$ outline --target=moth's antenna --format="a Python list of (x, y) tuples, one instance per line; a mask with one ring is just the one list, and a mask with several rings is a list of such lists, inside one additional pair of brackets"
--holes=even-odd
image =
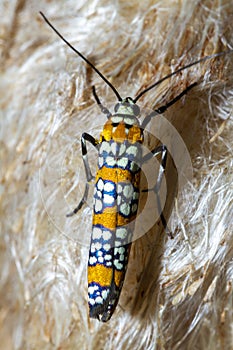
[(85, 57), (75, 48), (65, 39), (59, 31), (55, 28), (41, 11), (40, 10), (40, 15), (42, 16), (45, 21), (53, 30), (68, 46), (85, 61), (88, 65), (92, 67), (93, 70), (104, 80), (106, 84), (108, 84), (117, 97), (118, 101), (122, 101), (122, 99), (120, 95), (116, 89), (110, 82), (95, 66)]
[(204, 57), (187, 65), (182, 67), (175, 71), (162, 78), (147, 88), (145, 89), (136, 96), (133, 101), (135, 103), (140, 98), (147, 92), (167, 79), (168, 79), (174, 75), (175, 75), (180, 72), (197, 64), (220, 56), (226, 55), (233, 52), (232, 48), (231, 50), (225, 51)]

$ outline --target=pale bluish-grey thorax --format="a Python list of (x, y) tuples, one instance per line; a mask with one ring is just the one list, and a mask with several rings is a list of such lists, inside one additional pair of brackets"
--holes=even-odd
[(115, 105), (114, 110), (115, 113), (111, 116), (111, 119), (112, 123), (120, 123), (122, 120), (125, 124), (132, 125), (137, 125), (139, 124), (138, 117), (140, 114), (140, 109), (138, 105), (136, 105), (130, 97), (127, 97)]

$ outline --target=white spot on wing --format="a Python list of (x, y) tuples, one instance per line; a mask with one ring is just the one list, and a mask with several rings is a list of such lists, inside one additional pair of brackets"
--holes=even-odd
[(98, 212), (102, 211), (102, 206), (103, 208), (102, 201), (98, 199), (97, 200), (96, 198), (95, 205), (95, 211)]
[(89, 259), (89, 263), (90, 265), (94, 265), (97, 261), (96, 257), (92, 257), (92, 255)]
[(105, 260), (111, 260), (112, 256), (110, 254), (106, 254), (105, 256)]
[(109, 153), (111, 149), (109, 143), (104, 141), (104, 143), (103, 141), (100, 147), (99, 153), (102, 154), (104, 152), (105, 152)]
[(89, 302), (92, 306), (93, 305), (95, 304), (95, 300), (93, 298), (89, 298)]
[(106, 194), (104, 194), (104, 203), (106, 203), (108, 205), (112, 205), (114, 202), (114, 197), (110, 195)]
[(134, 190), (132, 185), (130, 184), (126, 185), (125, 184), (123, 191), (124, 196), (127, 198), (128, 198), (132, 197), (133, 193)]
[(107, 165), (112, 167), (116, 165), (116, 161), (114, 157), (108, 156), (107, 158), (106, 156), (106, 161)]
[(128, 164), (128, 159), (125, 157), (120, 158), (117, 162), (118, 166), (124, 168), (126, 168)]
[(124, 153), (126, 149), (126, 148), (125, 144), (121, 144), (119, 150), (119, 155), (120, 157), (123, 153), (124, 155)]
[(104, 191), (108, 192), (112, 192), (114, 189), (114, 184), (110, 182), (106, 182), (104, 186)]
[(134, 191), (133, 195), (133, 199), (138, 199), (139, 197), (139, 192)]
[(123, 203), (120, 207), (120, 209), (121, 213), (122, 213), (126, 216), (128, 216), (130, 212), (130, 208), (129, 204), (125, 203)]
[(102, 297), (105, 301), (109, 293), (107, 290), (103, 290), (102, 293)]
[(107, 243), (103, 245), (104, 250), (108, 251), (108, 249), (109, 251), (111, 247), (109, 243), (108, 245)]
[(127, 229), (125, 228), (117, 228), (116, 231), (116, 237), (119, 238), (124, 239), (127, 235)]
[(122, 200), (122, 196), (120, 195), (118, 195), (117, 198), (117, 205), (119, 206), (121, 204)]
[(104, 183), (102, 179), (100, 178), (97, 183), (97, 189), (101, 191), (102, 191), (104, 187)]
[(115, 154), (116, 156), (117, 150), (117, 146), (116, 142), (113, 142), (111, 145), (111, 150), (114, 156)]
[(138, 150), (136, 146), (131, 146), (129, 147), (128, 147), (126, 151), (128, 155), (129, 154), (133, 154), (135, 157), (137, 154), (137, 152)]
[(98, 290), (98, 287), (95, 285), (94, 286), (90, 286), (88, 287), (88, 291), (91, 295), (92, 294), (97, 290)]
[(125, 248), (123, 247), (119, 247), (121, 248), (115, 248), (114, 250), (114, 254), (120, 253), (118, 254), (124, 254), (125, 252)]
[(93, 238), (94, 239), (100, 239), (102, 234), (102, 230), (98, 227), (94, 227), (93, 230), (93, 236), (92, 234)]
[(115, 267), (119, 270), (122, 270), (123, 268), (123, 264), (118, 261), (115, 260), (114, 263)]
[(110, 231), (103, 231), (103, 239), (105, 240), (109, 240), (110, 239), (112, 234), (111, 233)]
[(120, 261), (124, 261), (125, 259), (124, 255), (120, 255), (119, 259)]
[(121, 184), (117, 184), (117, 192), (120, 193), (122, 192), (122, 185)]
[(95, 302), (99, 304), (103, 304), (103, 298), (99, 296), (95, 299)]
[(97, 242), (93, 243), (92, 242), (91, 248), (92, 252), (94, 252), (101, 249), (102, 247), (101, 243)]
[(104, 260), (104, 258), (102, 257), (98, 257), (98, 262), (102, 264)]

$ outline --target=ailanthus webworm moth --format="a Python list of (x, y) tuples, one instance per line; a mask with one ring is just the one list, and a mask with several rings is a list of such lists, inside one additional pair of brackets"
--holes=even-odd
[(197, 84), (193, 83), (171, 101), (147, 115), (142, 123), (139, 123), (140, 109), (136, 102), (147, 92), (162, 82), (183, 70), (202, 62), (233, 52), (233, 49), (204, 57), (183, 67), (164, 77), (139, 93), (135, 98), (127, 97), (123, 99), (117, 90), (101, 72), (85, 57), (66, 40), (48, 20), (41, 11), (41, 15), (47, 23), (63, 41), (93, 69), (112, 90), (117, 98), (118, 102), (115, 106), (113, 115), (101, 103), (93, 86), (93, 95), (102, 112), (107, 115), (107, 120), (100, 135), (101, 139), (97, 140), (87, 133), (82, 134), (81, 141), (83, 161), (87, 180), (84, 194), (78, 206), (67, 217), (78, 212), (86, 201), (88, 195), (89, 183), (94, 177), (91, 172), (87, 156), (87, 141), (98, 149), (98, 161), (95, 182), (93, 214), (93, 225), (88, 264), (88, 288), (89, 310), (90, 317), (98, 319), (103, 322), (109, 321), (117, 305), (125, 276), (134, 228), (134, 221), (137, 215), (139, 197), (140, 193), (140, 181), (141, 165), (153, 157), (161, 156), (161, 165), (154, 191), (156, 196), (158, 209), (160, 213), (160, 218), (165, 229), (169, 233), (166, 222), (161, 206), (159, 192), (166, 165), (167, 151), (166, 145), (161, 145), (155, 148), (143, 157), (141, 148), (144, 140), (143, 130), (156, 115), (163, 113)]

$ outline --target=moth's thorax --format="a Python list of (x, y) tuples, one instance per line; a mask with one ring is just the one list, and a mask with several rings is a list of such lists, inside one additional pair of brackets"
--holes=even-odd
[(128, 97), (116, 104), (114, 109), (115, 113), (109, 117), (108, 121), (105, 124), (102, 132), (100, 136), (100, 143), (103, 141), (108, 141), (113, 140), (117, 142), (123, 142), (127, 140), (132, 143), (138, 142), (141, 143), (143, 142), (143, 135), (138, 117), (139, 117), (140, 111), (139, 107), (133, 102), (133, 100)]
[(127, 140), (132, 143), (138, 142), (141, 143), (143, 142), (143, 134), (137, 117), (128, 115), (122, 115), (116, 114), (111, 116), (105, 124), (102, 131), (100, 135), (100, 143), (103, 141), (108, 141), (113, 140), (117, 142), (123, 142)]

